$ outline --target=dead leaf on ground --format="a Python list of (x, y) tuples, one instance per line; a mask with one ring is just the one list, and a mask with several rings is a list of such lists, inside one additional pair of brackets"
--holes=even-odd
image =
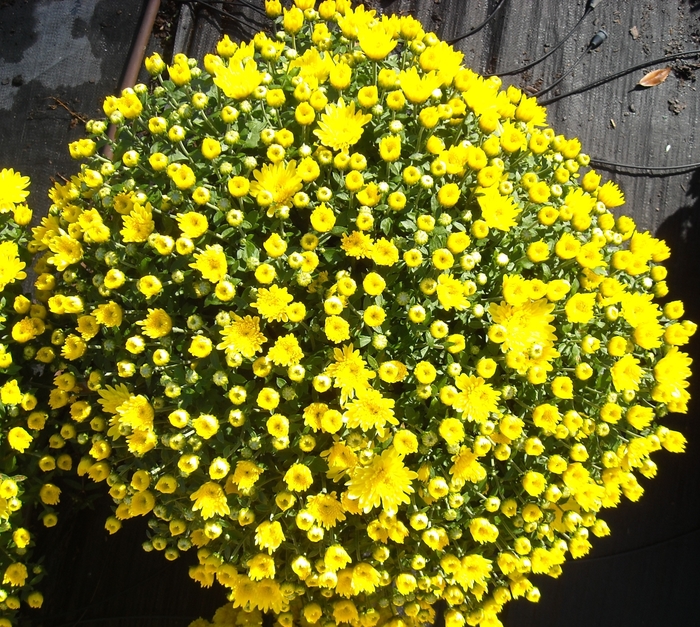
[(639, 32), (637, 27), (636, 25), (632, 27), (629, 32), (633, 39), (636, 40), (639, 36)]
[(638, 85), (645, 87), (653, 87), (658, 85), (662, 83), (666, 80), (669, 75), (671, 71), (671, 67), (666, 67), (666, 68), (654, 70), (648, 73), (639, 81)]

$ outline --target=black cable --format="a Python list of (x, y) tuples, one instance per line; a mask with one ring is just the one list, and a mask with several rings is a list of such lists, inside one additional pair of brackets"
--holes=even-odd
[(601, 28), (593, 37), (584, 50), (570, 67), (554, 82), (545, 88), (540, 90), (532, 95), (535, 97), (539, 97), (550, 91), (565, 79), (576, 67), (583, 59), (586, 54), (598, 48), (607, 38), (607, 33)]
[[(604, 560), (637, 553), (649, 549), (668, 544), (700, 532), (700, 528), (694, 528), (670, 538), (668, 538), (620, 552), (602, 556), (591, 557), (587, 557), (578, 562), (581, 564)], [(575, 561), (568, 563), (576, 563)]]
[(601, 169), (620, 170), (633, 170), (659, 172), (658, 176), (666, 176), (679, 175), (700, 168), (700, 163), (691, 163), (678, 165), (662, 166), (647, 166), (632, 164), (625, 164), (598, 159), (591, 157), (590, 164)]
[(515, 68), (505, 71), (497, 71), (491, 74), (486, 74), (485, 77), (494, 76), (509, 76), (518, 74), (534, 67), (544, 61), (561, 47), (571, 36), (593, 9), (589, 3), (584, 13), (570, 30), (552, 49), (536, 60), (526, 65), (519, 68)]
[(532, 95), (535, 97), (539, 97), (549, 92), (565, 79), (565, 78), (571, 74), (571, 73), (583, 59), (588, 51), (589, 52), (588, 46), (579, 56), (573, 64), (554, 82), (545, 88), (540, 90)]
[[(175, 0), (178, 2), (185, 4), (200, 4), (220, 14), (233, 19), (237, 19), (237, 16), (222, 8), (216, 6), (204, 0)], [(264, 10), (251, 3), (246, 0), (236, 0), (241, 4), (248, 7), (262, 16), (267, 18), (267, 15)]]
[(267, 16), (266, 12), (255, 5), (254, 5), (246, 0), (238, 0), (239, 3), (243, 5), (248, 7), (261, 15)]
[(493, 10), (485, 19), (483, 22), (466, 33), (455, 38), (447, 41), (448, 44), (452, 45), (464, 39), (472, 36), (477, 33), (485, 27), (491, 20), (501, 8), (507, 4), (508, 0), (501, 0), (498, 4)]
[(584, 92), (631, 73), (640, 69), (665, 62), (687, 57), (700, 56), (700, 49), (669, 55), (642, 63), (594, 81), (584, 86), (546, 100), (538, 103), (543, 106), (546, 106), (569, 96)]
[[(196, 12), (196, 5), (201, 5), (212, 11), (237, 22), (238, 25), (244, 32), (246, 28), (253, 34), (257, 32), (263, 28), (259, 22), (256, 23), (253, 18), (250, 18), (241, 13), (237, 15), (209, 3), (204, 0), (176, 0), (176, 1), (189, 6), (193, 14)], [(267, 18), (266, 14), (260, 9), (242, 0), (239, 0), (259, 13)], [(219, 28), (219, 24), (211, 23), (212, 26)], [(206, 19), (213, 19), (208, 13)]]

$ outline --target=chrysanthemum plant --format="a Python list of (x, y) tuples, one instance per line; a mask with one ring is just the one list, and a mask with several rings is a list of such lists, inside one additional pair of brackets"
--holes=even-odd
[[(48, 331), (46, 305), (31, 301), (31, 286), (26, 285), (27, 271), (32, 259), (28, 244), (31, 237), (28, 226), (32, 218), (32, 211), (27, 204), (29, 178), (11, 169), (1, 169), (0, 177), (0, 627), (7, 627), (22, 604), (35, 608), (41, 607), (44, 598), (34, 585), (44, 576), (40, 560), (33, 559), (34, 535), (29, 529), (40, 520), (47, 527), (55, 526), (57, 518), (53, 506), (59, 502), (60, 490), (52, 481), (57, 473), (72, 468), (71, 456), (57, 451), (65, 441), (58, 432), (61, 428), (56, 422), (48, 424), (48, 406), (43, 408), (37, 397), (35, 380), (41, 376), (42, 364), (35, 362), (36, 350), (28, 341)], [(76, 434), (75, 428), (69, 423), (62, 434)], [(56, 431), (52, 438), (49, 431)]]
[(265, 6), (279, 31), (237, 45), (225, 37), (201, 67), (180, 54), (169, 67), (155, 54), (145, 62), (157, 86), (138, 85), (106, 100), (104, 109), (117, 134), (109, 140), (105, 121), (88, 122), (88, 137), (70, 145), (72, 155), (85, 161), (78, 177), (53, 189), (51, 212), (33, 232), (38, 302), (27, 316), (39, 329), (14, 340), (32, 348), (23, 352), (59, 375), (48, 401), (52, 410), (68, 413), (82, 457), (77, 472), (107, 483), (117, 509), (105, 526), (114, 533), (126, 518), (148, 515), (151, 534), (144, 546), (172, 560), (195, 546), (198, 560), (189, 575), (206, 587), (217, 581), (229, 589), (233, 607), (253, 621), (272, 611), (280, 624), (425, 624), (434, 620), (434, 603), (445, 600), (447, 626), (500, 625), (497, 615), (510, 598), (539, 599), (535, 575), (559, 576), (564, 560), (587, 554), (592, 537), (610, 533), (600, 511), (643, 494), (637, 475), (655, 476), (654, 450), (683, 451), (684, 437), (658, 423), (668, 411), (686, 412), (690, 358), (679, 349), (695, 331), (677, 300), (664, 304), (667, 246), (611, 210), (624, 203), (621, 191), (589, 168), (579, 141), (554, 134), (536, 100), (462, 66), (464, 56), (409, 17), (383, 17), (345, 0), (297, 0), (290, 10), (271, 0)]

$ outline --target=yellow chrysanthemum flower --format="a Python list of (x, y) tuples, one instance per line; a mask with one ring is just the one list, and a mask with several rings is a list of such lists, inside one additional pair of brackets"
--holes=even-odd
[(15, 172), (12, 168), (9, 169), (5, 168), (0, 171), (0, 213), (6, 213), (13, 210), (14, 206), (18, 204), (23, 203), (29, 194), (26, 190), (29, 184), (30, 180), (28, 176), (22, 176), (19, 172)]
[(188, 266), (199, 271), (203, 278), (213, 283), (217, 283), (223, 280), (228, 271), (228, 266), (226, 256), (221, 245), (206, 246), (205, 251), (194, 254), (195, 262)]
[(19, 280), (26, 278), (26, 273), (24, 270), (26, 264), (19, 259), (19, 249), (15, 242), (4, 241), (0, 243), (0, 292), (2, 292), (7, 285)]
[(357, 500), (358, 507), (366, 513), (377, 507), (381, 507), (388, 515), (393, 515), (397, 512), (399, 505), (410, 502), (410, 496), (414, 491), (412, 485), (413, 479), (417, 478), (417, 473), (407, 468), (403, 463), (403, 459), (393, 447), (388, 447), (380, 456), (375, 456), (372, 462), (366, 467), (357, 467), (353, 470), (347, 483), (348, 495), (351, 500)]
[(204, 520), (217, 516), (225, 516), (230, 513), (230, 509), (228, 505), (226, 495), (220, 485), (214, 482), (209, 481), (201, 485), (200, 488), (191, 494), (190, 498), (194, 503), (191, 508), (195, 511), (201, 511), (201, 515)]
[(361, 139), (364, 126), (372, 119), (372, 115), (355, 111), (355, 102), (346, 105), (344, 99), (340, 98), (337, 103), (332, 103), (327, 106), (318, 123), (318, 128), (313, 131), (323, 145), (338, 151), (346, 151)]

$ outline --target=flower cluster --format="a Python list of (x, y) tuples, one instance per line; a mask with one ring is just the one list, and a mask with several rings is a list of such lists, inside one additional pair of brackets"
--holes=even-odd
[[(29, 291), (23, 283), (27, 278), (32, 256), (28, 249), (28, 226), (32, 218), (32, 211), (27, 205), (29, 178), (11, 169), (2, 169), (0, 175), (0, 506), (0, 627), (9, 627), (12, 617), (23, 603), (34, 608), (42, 607), (43, 595), (33, 587), (43, 577), (43, 568), (32, 560), (31, 552), (34, 545), (34, 535), (30, 530), (37, 515), (47, 527), (55, 526), (57, 518), (52, 506), (58, 503), (61, 489), (52, 482), (60, 468), (71, 469), (71, 457), (66, 455), (57, 460), (54, 454), (58, 440), (49, 438), (47, 426), (48, 413), (42, 409), (32, 382), (37, 370), (31, 363), (35, 355), (34, 349), (25, 347), (23, 340), (26, 336), (37, 337), (47, 332), (47, 309), (42, 303), (32, 303)], [(74, 433), (73, 425), (66, 425)]]
[(599, 511), (643, 494), (637, 476), (655, 476), (654, 450), (683, 451), (685, 438), (657, 422), (669, 411), (686, 412), (690, 358), (680, 349), (695, 331), (679, 301), (656, 302), (666, 295), (666, 245), (613, 211), (625, 201), (619, 188), (589, 168), (579, 141), (555, 134), (536, 100), (463, 67), (463, 56), (410, 17), (382, 16), (343, 0), (296, 0), (290, 9), (265, 1), (280, 31), (238, 45), (225, 37), (201, 67), (180, 54), (169, 67), (155, 54), (145, 62), (157, 86), (138, 85), (103, 103), (116, 138), (108, 139), (105, 121), (88, 122), (88, 136), (70, 145), (71, 154), (84, 162), (79, 175), (52, 190), (50, 211), (27, 246), (36, 256), (36, 308), (11, 328), (26, 360), (56, 374), (47, 402), (52, 411), (65, 414), (81, 457), (77, 473), (107, 484), (117, 510), (105, 525), (112, 534), (130, 517), (148, 515), (151, 534), (145, 546), (171, 559), (196, 546), (198, 561), (189, 575), (206, 587), (218, 580), (247, 621), (272, 611), (281, 625), (343, 623), (367, 627), (399, 620), (412, 626), (433, 621), (435, 602), (445, 600), (447, 627), (500, 625), (497, 615), (510, 598), (539, 599), (532, 575), (559, 576), (564, 560), (587, 554), (592, 537), (610, 533)]
[(259, 609), (251, 609), (247, 611), (238, 608), (234, 608), (232, 604), (228, 603), (215, 611), (211, 621), (201, 618), (196, 619), (190, 623), (189, 627), (227, 627), (231, 625), (239, 625), (242, 627), (259, 627), (263, 622), (263, 616)]

